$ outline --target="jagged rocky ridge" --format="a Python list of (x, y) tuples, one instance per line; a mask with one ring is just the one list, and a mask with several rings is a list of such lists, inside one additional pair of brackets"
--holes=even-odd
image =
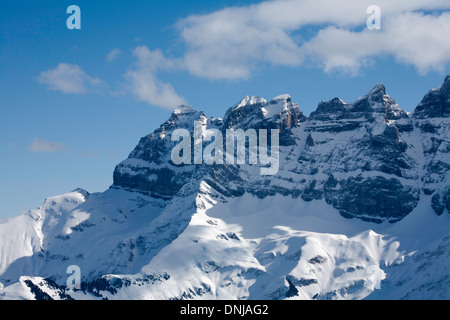
[[(284, 95), (269, 101), (259, 97), (247, 97), (227, 111), (223, 119), (212, 118), (207, 119), (204, 114), (189, 107), (178, 108), (166, 122), (152, 134), (143, 138), (127, 159), (115, 168), (113, 188), (123, 188), (156, 197), (171, 199), (191, 180), (202, 179), (222, 195), (229, 196), (240, 196), (247, 192), (262, 198), (279, 194), (295, 198), (300, 197), (305, 201), (324, 199), (345, 217), (381, 223), (383, 221), (396, 222), (408, 215), (418, 204), (421, 194), (433, 194), (433, 208), (438, 215), (450, 209), (450, 189), (448, 185), (448, 174), (450, 166), (449, 122), (450, 77), (447, 77), (442, 87), (427, 94), (413, 113), (408, 114), (388, 95), (382, 84), (376, 86), (366, 95), (351, 103), (346, 103), (337, 98), (327, 102), (321, 102), (316, 111), (306, 118), (289, 96)], [(171, 134), (175, 128), (184, 128), (193, 131), (194, 121), (202, 121), (205, 129), (219, 129), (223, 132), (227, 129), (269, 129), (278, 128), (280, 133), (280, 170), (275, 176), (257, 177), (249, 166), (198, 165), (186, 166), (175, 166), (170, 159), (170, 151), (176, 143), (171, 141)]]
[[(121, 298), (126, 299), (196, 299), (200, 298), (241, 299), (338, 299), (431, 297), (448, 299), (448, 220), (450, 209), (449, 171), (450, 161), (449, 106), (450, 76), (441, 88), (430, 91), (412, 113), (405, 112), (389, 97), (381, 84), (353, 103), (346, 103), (337, 98), (320, 104), (307, 118), (286, 94), (268, 101), (259, 97), (246, 97), (226, 112), (224, 118), (210, 118), (188, 106), (178, 107), (166, 122), (151, 134), (142, 138), (129, 157), (115, 168), (113, 186), (103, 193), (90, 194), (82, 189), (60, 196), (48, 198), (41, 207), (0, 225), (0, 298), (53, 299)], [(204, 129), (280, 129), (280, 169), (275, 176), (261, 176), (257, 165), (174, 165), (169, 157), (176, 142), (170, 141), (173, 130), (183, 128), (193, 132), (194, 121), (201, 121)], [(66, 288), (66, 267), (77, 264), (82, 271), (81, 289)], [(382, 281), (382, 291), (374, 291), (373, 280)], [(416, 237), (430, 241), (418, 244)]]

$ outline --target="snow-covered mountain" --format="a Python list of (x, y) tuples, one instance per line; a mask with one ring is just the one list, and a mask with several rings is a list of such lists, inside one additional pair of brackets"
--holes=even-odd
[[(113, 185), (106, 192), (91, 194), (81, 189), (66, 194), (49, 198), (37, 209), (0, 224), (0, 299), (364, 299), (450, 299), (450, 75), (441, 88), (429, 91), (413, 113), (407, 113), (388, 95), (382, 84), (376, 86), (367, 94), (349, 104), (337, 98), (319, 104), (317, 110), (307, 118), (286, 94), (268, 101), (260, 97), (246, 97), (228, 110), (223, 118), (210, 118), (188, 106), (178, 107), (168, 120), (151, 134), (142, 138), (129, 157), (115, 167)], [(203, 130), (216, 129), (224, 133), (228, 129), (278, 129), (280, 146), (279, 172), (272, 176), (260, 176), (260, 165), (199, 164), (175, 165), (171, 160), (171, 151), (177, 143), (170, 139), (175, 129), (186, 129), (193, 133), (196, 120), (200, 122)], [(79, 266), (82, 282), (79, 288), (67, 287), (68, 266)]]

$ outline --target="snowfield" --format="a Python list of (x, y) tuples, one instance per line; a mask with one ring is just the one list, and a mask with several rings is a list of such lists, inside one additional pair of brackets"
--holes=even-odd
[[(64, 195), (47, 199), (43, 206), (0, 226), (0, 233), (1, 249), (1, 299), (34, 299), (31, 288), (36, 287), (53, 298), (96, 299), (106, 297), (110, 299), (387, 299), (446, 299), (448, 292), (450, 215), (436, 216), (425, 199), (407, 218), (395, 224), (379, 224), (345, 219), (321, 200), (311, 202), (279, 196), (260, 199), (248, 194), (238, 198), (217, 202), (207, 185), (202, 184), (203, 194), (195, 200), (201, 209), (193, 214), (186, 228), (168, 245), (133, 260), (133, 254), (139, 257), (139, 236), (146, 235), (154, 225), (165, 225), (156, 221), (161, 209), (137, 195), (126, 191), (111, 190), (103, 194), (86, 195), (77, 191)], [(64, 288), (68, 277), (66, 270), (69, 265), (80, 265), (83, 281), (88, 282), (102, 277), (118, 287), (87, 291)], [(128, 208), (128, 213), (111, 213), (113, 207), (130, 202), (139, 204)], [(124, 274), (116, 271), (130, 270), (135, 272)], [(47, 283), (45, 279), (52, 279), (57, 285)], [(54, 238), (64, 238), (53, 245)]]

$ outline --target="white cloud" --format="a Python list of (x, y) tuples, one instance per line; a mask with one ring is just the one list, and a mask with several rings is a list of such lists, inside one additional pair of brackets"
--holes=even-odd
[[(275, 0), (241, 7), (231, 7), (204, 15), (193, 15), (178, 22), (181, 37), (187, 48), (183, 58), (184, 68), (194, 75), (211, 79), (246, 79), (263, 64), (278, 66), (297, 66), (309, 61), (315, 61), (327, 71), (339, 69), (348, 72), (355, 73), (362, 67), (373, 62), (376, 57), (383, 55), (392, 55), (399, 61), (416, 66), (420, 72), (441, 68), (450, 61), (448, 50), (448, 16), (445, 12), (437, 15), (410, 13), (419, 10), (441, 10), (450, 9), (450, 0), (377, 0), (376, 4), (381, 8), (382, 20), (382, 31), (369, 31), (365, 27), (368, 16), (366, 9), (373, 4), (373, 0)], [(309, 40), (297, 41), (298, 34), (305, 27), (319, 28), (319, 32)]]
[(392, 53), (399, 61), (416, 66), (421, 73), (425, 73), (432, 69), (442, 71), (443, 67), (450, 61), (450, 11), (437, 16), (431, 15), (426, 15), (419, 13), (409, 13), (401, 15), (396, 20), (391, 20), (387, 26), (385, 37), (385, 43)]
[(103, 83), (99, 78), (89, 76), (77, 65), (63, 63), (59, 63), (57, 67), (53, 69), (41, 72), (38, 78), (39, 82), (48, 86), (52, 90), (60, 91), (64, 93), (83, 94), (93, 89)]
[(106, 60), (109, 62), (111, 62), (118, 58), (121, 54), (122, 53), (120, 49), (118, 48), (114, 48), (116, 49), (112, 49), (106, 56)]
[(171, 84), (167, 83), (164, 83), (157, 79), (156, 74), (159, 70), (165, 70), (179, 68), (178, 62), (177, 60), (167, 59), (160, 50), (151, 51), (147, 46), (140, 46), (134, 49), (133, 54), (137, 60), (128, 70), (124, 77), (128, 80), (131, 90), (139, 100), (164, 108), (173, 109), (178, 106), (186, 103), (184, 98), (177, 94)]
[(65, 145), (61, 143), (43, 140), (39, 138), (35, 138), (32, 142), (29, 147), (29, 150), (34, 153), (48, 152), (49, 153), (61, 151), (65, 150)]
[(258, 6), (251, 6), (242, 8), (229, 8), (204, 16), (192, 16), (182, 20), (179, 24), (182, 39), (187, 44), (187, 51), (184, 57), (184, 66), (191, 73), (197, 76), (215, 79), (237, 79), (248, 78), (260, 62), (267, 62), (277, 65), (297, 65), (301, 63), (302, 59), (299, 48), (293, 39), (281, 28), (272, 26), (258, 21), (255, 17)]
[(450, 42), (448, 38), (450, 34), (450, 13), (444, 13), (440, 15), (425, 15), (421, 13), (406, 13), (397, 16), (394, 20), (387, 20), (384, 24), (383, 30), (376, 32), (367, 29), (357, 32), (335, 27), (329, 27), (320, 31), (317, 36), (305, 44), (302, 48), (309, 57), (317, 62), (327, 71), (341, 70), (351, 73), (357, 72), (366, 65), (373, 62), (374, 58), (385, 55), (390, 55), (396, 58), (399, 62), (414, 65), (421, 74), (433, 70), (442, 71), (443, 67), (450, 61)]

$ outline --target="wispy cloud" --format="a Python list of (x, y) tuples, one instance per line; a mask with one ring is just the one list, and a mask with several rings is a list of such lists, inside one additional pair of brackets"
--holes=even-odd
[(55, 142), (51, 141), (43, 140), (39, 138), (34, 138), (32, 142), (29, 147), (29, 151), (35, 153), (41, 153), (45, 152), (49, 153), (62, 151), (66, 148), (64, 144), (62, 143)]
[(121, 54), (122, 53), (120, 49), (118, 48), (114, 48), (116, 49), (112, 49), (106, 56), (106, 60), (109, 62), (111, 62), (117, 59)]
[(156, 73), (160, 70), (177, 69), (177, 60), (171, 59), (167, 59), (160, 50), (151, 51), (147, 46), (140, 46), (134, 49), (133, 54), (136, 59), (135, 63), (129, 68), (125, 75), (132, 93), (136, 96), (138, 100), (154, 105), (169, 109), (173, 109), (178, 106), (186, 103), (184, 98), (176, 93), (171, 84), (162, 82), (156, 77)]
[(96, 77), (92, 77), (85, 73), (78, 65), (63, 63), (59, 63), (56, 68), (41, 72), (38, 78), (38, 81), (43, 84), (47, 85), (50, 90), (60, 91), (64, 93), (79, 94), (83, 94), (89, 92), (103, 83), (103, 81)]

